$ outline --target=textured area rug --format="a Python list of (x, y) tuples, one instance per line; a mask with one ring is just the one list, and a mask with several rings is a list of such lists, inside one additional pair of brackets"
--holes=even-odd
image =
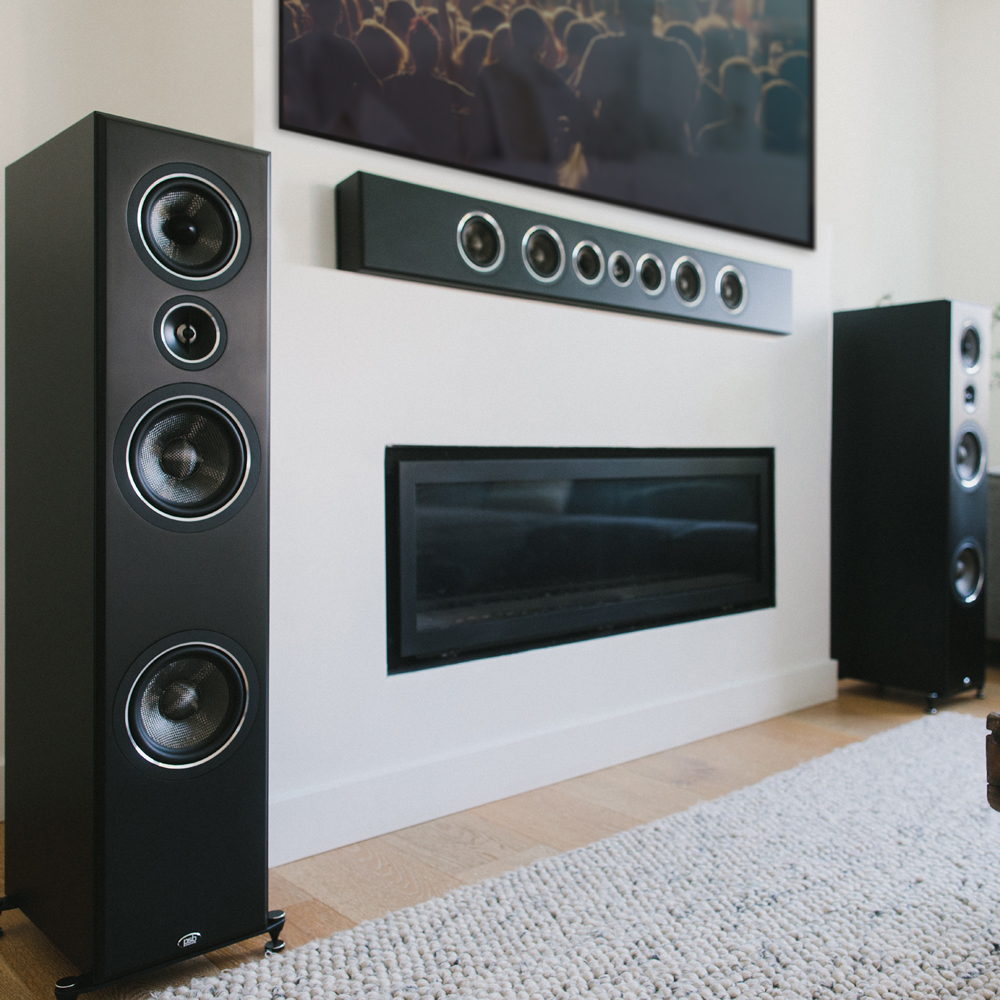
[(944, 712), (836, 751), (724, 798), (345, 931), (319, 942), (159, 994), (160, 998), (417, 998), (454, 996), (511, 1000), (581, 996), (605, 998), (870, 997), (875, 998), (992, 997), (1000, 991), (1000, 817), (985, 805), (984, 721)]

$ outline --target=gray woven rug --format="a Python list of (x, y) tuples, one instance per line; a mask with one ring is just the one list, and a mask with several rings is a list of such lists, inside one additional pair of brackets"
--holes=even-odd
[(603, 998), (872, 997), (992, 997), (1000, 991), (1000, 817), (985, 805), (984, 721), (944, 712), (833, 752), (724, 798), (345, 931), (303, 947), (159, 994), (163, 998), (416, 998), (454, 996), (512, 1000), (582, 996)]

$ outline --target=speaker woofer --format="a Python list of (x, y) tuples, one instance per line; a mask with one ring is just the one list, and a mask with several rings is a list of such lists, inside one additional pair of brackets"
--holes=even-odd
[(237, 735), (246, 717), (248, 702), (247, 675), (237, 659), (220, 647), (195, 642), (171, 649), (152, 660), (137, 677), (129, 693), (126, 706), (126, 725), (129, 738), (136, 751), (146, 760), (164, 767), (186, 768), (205, 763), (226, 748)]
[(681, 302), (690, 307), (696, 307), (702, 300), (705, 293), (705, 283), (704, 274), (700, 264), (691, 257), (680, 257), (673, 264), (671, 275), (671, 281)]
[(502, 263), (505, 251), (505, 242), (502, 230), (494, 218), (488, 213), (477, 211), (466, 214), (459, 222), (457, 232), (457, 243), (459, 252), (466, 265), (481, 273), (490, 273), (496, 270)]
[(245, 484), (250, 463), (250, 452), (245, 433), (233, 415), (207, 399), (184, 397), (164, 401), (147, 412), (134, 428), (128, 447), (128, 469), (133, 488), (148, 505), (169, 517), (189, 519), (208, 517), (224, 509), (235, 499)]
[(666, 274), (661, 260), (655, 254), (647, 253), (639, 257), (636, 263), (636, 270), (639, 276), (641, 286), (646, 293), (652, 296), (660, 295), (666, 286)]
[(600, 247), (593, 241), (585, 240), (579, 242), (573, 250), (572, 259), (574, 270), (580, 281), (588, 285), (595, 285), (601, 282), (604, 275), (605, 265), (604, 257)]
[(985, 455), (978, 432), (970, 427), (965, 429), (960, 435), (955, 450), (955, 469), (963, 487), (972, 488), (980, 482), (984, 471)]
[(549, 227), (538, 225), (528, 229), (522, 240), (522, 257), (526, 268), (533, 278), (543, 283), (551, 283), (557, 281), (562, 275), (565, 265), (565, 250), (561, 239), (557, 232)]
[(952, 582), (956, 594), (963, 603), (972, 603), (979, 597), (984, 581), (984, 563), (980, 547), (974, 540), (968, 539), (960, 544), (953, 558), (952, 565)]
[(741, 272), (731, 265), (727, 265), (720, 270), (716, 279), (716, 291), (725, 309), (732, 314), (737, 314), (743, 310), (746, 305), (747, 292), (746, 281)]
[(149, 268), (166, 281), (187, 289), (212, 288), (227, 282), (240, 270), (249, 250), (250, 234), (245, 211), (237, 195), (222, 178), (196, 165), (179, 163), (164, 165), (146, 174), (133, 189), (128, 208), (128, 226), (133, 245)]
[(970, 326), (964, 330), (960, 344), (960, 350), (963, 366), (970, 373), (976, 371), (979, 366), (981, 351), (981, 341), (977, 328)]

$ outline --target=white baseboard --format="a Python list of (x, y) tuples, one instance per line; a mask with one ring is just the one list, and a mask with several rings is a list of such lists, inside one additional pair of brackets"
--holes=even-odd
[(476, 747), (458, 754), (417, 761), (393, 771), (360, 775), (334, 784), (270, 798), (270, 866), (275, 866), (382, 834), (732, 730), (837, 697), (836, 661), (825, 660), (765, 678), (734, 684), (644, 706), (620, 715), (590, 718), (572, 726), (540, 732), (508, 742)]

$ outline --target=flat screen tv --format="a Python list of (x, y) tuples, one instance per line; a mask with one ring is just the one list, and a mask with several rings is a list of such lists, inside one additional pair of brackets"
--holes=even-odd
[(813, 246), (813, 0), (283, 0), (281, 7), (281, 125), (285, 128), (456, 166), (801, 245)]

